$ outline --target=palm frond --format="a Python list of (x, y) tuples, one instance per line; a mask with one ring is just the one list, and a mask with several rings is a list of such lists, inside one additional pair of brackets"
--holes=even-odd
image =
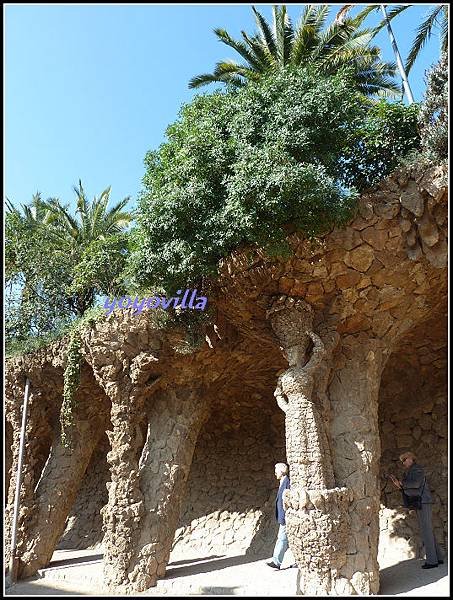
[(248, 62), (250, 66), (256, 68), (260, 68), (260, 63), (256, 56), (251, 52), (243, 42), (234, 39), (230, 36), (226, 30), (217, 27), (214, 31), (217, 36), (221, 42), (227, 45), (235, 50), (240, 54), (242, 58)]
[(341, 9), (337, 13), (335, 17), (335, 21), (342, 23), (345, 17), (346, 17), (350, 10), (354, 5), (352, 4), (345, 4), (347, 5), (343, 5)]
[[(245, 65), (240, 65), (232, 61), (222, 61), (216, 64), (213, 74), (217, 77), (223, 78), (225, 76), (227, 81), (230, 75), (240, 75), (245, 78), (249, 80), (255, 81), (259, 79), (260, 73), (250, 68)], [(224, 81), (225, 79), (218, 79)]]
[(7, 212), (10, 213), (12, 213), (20, 215), (20, 211), (15, 207), (9, 199), (10, 198), (6, 197), (5, 202), (7, 208)]
[(209, 84), (213, 82), (219, 82), (220, 80), (215, 75), (211, 74), (202, 74), (193, 77), (189, 81), (188, 85), (189, 89), (195, 89)]
[(270, 26), (262, 15), (253, 6), (252, 9), (255, 15), (256, 22), (260, 32), (262, 39), (268, 50), (271, 55), (277, 60), (277, 52), (276, 41)]
[(269, 51), (267, 47), (262, 42), (258, 36), (249, 37), (245, 31), (240, 31), (243, 38), (253, 53), (256, 57), (260, 64), (260, 68), (258, 69), (260, 72), (264, 72), (270, 69), (274, 66), (275, 62), (274, 58)]
[(315, 16), (315, 10), (313, 5), (306, 5), (303, 11), (294, 33), (290, 59), (291, 64), (296, 65), (300, 65), (303, 60), (316, 45), (317, 41), (317, 36), (314, 24)]
[(282, 67), (288, 64), (294, 33), (292, 25), (285, 5), (273, 6), (274, 26), (274, 33), (277, 45), (277, 50), (278, 64)]
[(431, 36), (433, 27), (439, 14), (442, 9), (442, 5), (437, 5), (417, 29), (417, 34), (406, 60), (405, 68), (407, 73), (409, 73), (422, 48)]
[(448, 48), (448, 6), (444, 6), (441, 25), (441, 51), (446, 52)]
[(342, 24), (334, 22), (329, 25), (325, 31), (323, 31), (319, 38), (318, 45), (312, 54), (312, 58), (317, 60), (331, 53), (335, 49), (342, 46), (354, 32), (354, 27), (351, 25), (350, 20), (345, 20)]
[(322, 5), (320, 6), (316, 6), (314, 16), (312, 23), (314, 27), (316, 35), (319, 35), (324, 27), (328, 16), (329, 10), (329, 5)]

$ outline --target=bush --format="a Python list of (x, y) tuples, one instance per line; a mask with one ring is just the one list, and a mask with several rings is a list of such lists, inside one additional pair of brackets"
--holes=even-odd
[(403, 103), (390, 103), (383, 100), (370, 105), (368, 113), (362, 122), (357, 122), (356, 127), (350, 131), (347, 147), (339, 163), (340, 176), (343, 183), (348, 186), (355, 186), (360, 192), (374, 185), (396, 168), (401, 158), (420, 148), (420, 139), (417, 127), (417, 119), (419, 111), (419, 107), (416, 103), (406, 107)]
[(438, 64), (433, 67), (427, 74), (427, 88), (424, 101), (421, 107), (419, 118), (420, 133), (422, 146), (423, 151), (434, 160), (445, 160), (448, 156), (448, 60), (447, 53), (444, 53), (441, 58)]
[(257, 244), (269, 250), (282, 245), (285, 238), (285, 224), (292, 222), (309, 236), (319, 235), (333, 225), (345, 222), (351, 216), (355, 201), (355, 191), (343, 188), (336, 175), (338, 162), (345, 145), (346, 132), (365, 114), (364, 100), (353, 88), (347, 74), (323, 77), (307, 69), (294, 71), (287, 69), (237, 91), (200, 96), (182, 108), (179, 120), (167, 129), (167, 140), (158, 150), (147, 154), (143, 191), (139, 200), (138, 229), (134, 234), (135, 248), (132, 259), (136, 278), (140, 285), (161, 285), (171, 292), (216, 273), (218, 260), (242, 243)]

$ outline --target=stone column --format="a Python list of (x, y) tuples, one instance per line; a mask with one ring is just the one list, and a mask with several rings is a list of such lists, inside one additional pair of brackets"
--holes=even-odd
[[(28, 525), (34, 505), (35, 461), (35, 456), (40, 443), (40, 437), (42, 433), (43, 417), (39, 401), (41, 395), (32, 387), (30, 392), (22, 474), (22, 479), (20, 491), (20, 504), (17, 529), (16, 556), (20, 553), (21, 540)], [(8, 565), (10, 554), (11, 539), (18, 464), (23, 401), (25, 384), (25, 377), (19, 375), (6, 380), (5, 391), (5, 406), (6, 418), (12, 429), (12, 439), (10, 475), (6, 492), (7, 494), (5, 512), (5, 560)]]
[(79, 421), (77, 413), (74, 419), (75, 423), (72, 432), (73, 443), (71, 448), (62, 447), (59, 430), (55, 433), (49, 457), (43, 470), (35, 492), (34, 505), (31, 515), (20, 544), (18, 545), (19, 567), (18, 575), (22, 578), (29, 577), (48, 564), (64, 530), (67, 517), (72, 507), (93, 451), (103, 432), (103, 423), (99, 420)]
[(140, 459), (136, 450), (142, 442), (140, 429), (137, 425), (144, 412), (143, 401), (133, 395), (112, 397), (112, 418), (113, 432), (108, 432), (112, 447), (108, 455), (112, 477), (109, 487), (109, 503), (103, 510), (105, 538), (104, 575), (107, 588), (118, 593), (131, 593), (144, 590), (156, 584), (157, 578), (164, 576), (180, 514), (181, 505), (199, 431), (208, 414), (207, 399), (197, 390), (189, 386), (156, 391), (150, 402), (147, 436)]
[(376, 594), (379, 590), (379, 568), (377, 560), (379, 528), (380, 488), (379, 480), (380, 444), (378, 421), (378, 396), (381, 377), (388, 354), (383, 342), (372, 338), (363, 332), (356, 335), (344, 336), (333, 367), (333, 377), (328, 391), (331, 405), (331, 436), (335, 477), (339, 485), (346, 486), (353, 494), (353, 500), (349, 507), (349, 517), (350, 527), (348, 531), (346, 561), (336, 573), (335, 594)]
[(139, 452), (143, 442), (143, 437), (140, 423), (144, 417), (143, 397), (125, 377), (119, 382), (104, 386), (112, 401), (111, 412), (112, 431), (106, 431), (112, 448), (107, 455), (107, 460), (110, 467), (111, 479), (107, 484), (109, 494), (108, 503), (101, 511), (103, 518), (104, 546), (104, 580), (108, 588), (114, 590), (123, 585), (127, 586), (129, 566), (134, 553), (134, 542), (139, 532), (141, 518), (144, 512), (143, 495), (139, 486), (139, 471), (138, 466)]
[(134, 555), (130, 564), (128, 578), (134, 591), (141, 591), (155, 584), (157, 579), (164, 576), (180, 515), (181, 507), (186, 491), (186, 485), (199, 432), (209, 413), (209, 406), (207, 397), (200, 388), (193, 388), (190, 384), (187, 388), (177, 387), (159, 391), (154, 398), (149, 414), (149, 421), (147, 437), (140, 462), (140, 487), (144, 496), (144, 514), (140, 523), (140, 534), (134, 543)]
[(326, 413), (325, 390), (332, 351), (338, 340), (338, 335), (325, 336), (325, 343), (313, 330), (313, 311), (305, 301), (287, 298), (274, 303), (267, 313), (290, 367), (280, 376), (275, 394), (279, 405), (285, 413), (287, 457), (290, 469), (291, 489), (285, 492), (286, 528), (290, 547), (299, 566), (299, 585), (303, 595), (322, 595), (335, 593), (335, 582), (337, 574), (346, 562), (346, 544), (348, 532), (348, 507), (350, 500), (350, 489), (335, 487), (334, 473), (328, 436), (328, 421)]

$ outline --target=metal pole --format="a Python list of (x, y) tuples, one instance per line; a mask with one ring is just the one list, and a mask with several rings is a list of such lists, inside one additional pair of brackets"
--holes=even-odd
[(28, 376), (26, 379), (24, 403), (23, 405), (21, 431), (20, 438), (19, 454), (17, 471), (15, 497), (13, 517), (11, 541), (11, 550), (9, 566), (9, 581), (10, 585), (16, 581), (17, 575), (15, 551), (16, 551), (17, 527), (19, 514), (20, 496), (20, 492), (22, 477), (22, 472), (25, 443), (25, 437), (27, 417), (30, 383)]
[(415, 103), (414, 101), (410, 86), (407, 77), (401, 58), (394, 35), (390, 24), (386, 10), (385, 5), (380, 5), (386, 24), (398, 67), (403, 81), (403, 85), (408, 99), (409, 104)]

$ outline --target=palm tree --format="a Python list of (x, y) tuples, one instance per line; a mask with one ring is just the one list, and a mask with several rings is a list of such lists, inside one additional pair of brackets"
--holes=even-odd
[(104, 190), (98, 198), (94, 197), (91, 203), (87, 200), (81, 181), (79, 179), (79, 186), (73, 188), (77, 198), (75, 216), (70, 213), (67, 205), (63, 206), (57, 198), (51, 198), (44, 202), (44, 206), (48, 211), (47, 222), (50, 226), (48, 232), (53, 240), (61, 244), (60, 249), (72, 253), (77, 252), (94, 240), (101, 239), (122, 232), (131, 221), (132, 215), (124, 209), (131, 198), (127, 197), (117, 203), (109, 209), (107, 209), (110, 199), (110, 187)]
[[(48, 212), (46, 219), (46, 233), (58, 252), (66, 254), (76, 265), (80, 260), (83, 252), (93, 241), (105, 239), (110, 236), (118, 234), (124, 231), (132, 219), (132, 215), (124, 209), (131, 198), (127, 197), (108, 209), (111, 187), (106, 188), (97, 199), (96, 196), (90, 204), (87, 199), (80, 179), (79, 186), (72, 187), (77, 197), (75, 216), (71, 214), (67, 205), (62, 205), (58, 199), (52, 197), (43, 203)], [(92, 305), (95, 295), (95, 290), (90, 288), (74, 295), (70, 303), (77, 315), (82, 315), (88, 307)]]
[[(53, 254), (62, 258), (61, 264), (68, 263), (73, 266), (78, 264), (84, 251), (91, 243), (123, 232), (131, 221), (132, 215), (125, 209), (130, 197), (126, 197), (108, 209), (110, 197), (110, 187), (103, 191), (100, 196), (89, 203), (87, 199), (80, 179), (78, 186), (73, 187), (77, 198), (75, 215), (71, 213), (67, 205), (63, 205), (59, 199), (53, 198), (42, 200), (39, 193), (34, 196), (30, 205), (21, 205), (22, 211), (15, 207), (7, 200), (7, 211), (15, 214), (30, 232), (39, 230), (44, 233), (46, 240), (51, 244)], [(72, 311), (81, 316), (94, 300), (95, 292), (94, 288), (88, 288), (67, 298), (68, 303)], [(24, 288), (27, 293), (28, 287), (26, 283)]]
[(22, 222), (27, 224), (30, 229), (38, 228), (41, 225), (46, 225), (49, 217), (49, 212), (45, 205), (45, 201), (43, 201), (39, 192), (38, 192), (32, 196), (32, 199), (29, 205), (20, 204), (22, 211), (15, 207), (7, 197), (6, 200), (7, 213), (16, 214)]
[[(444, 4), (436, 4), (427, 12), (426, 16), (417, 29), (417, 33), (406, 60), (405, 67), (406, 73), (409, 73), (419, 55), (421, 50), (431, 37), (435, 26), (440, 28), (440, 47), (441, 53), (447, 51), (448, 47), (448, 5)], [(407, 9), (415, 5), (396, 5), (387, 14), (388, 21), (390, 21)], [(372, 12), (380, 9), (380, 5), (369, 5), (358, 14), (358, 17), (365, 17)], [(344, 5), (337, 16), (346, 14), (355, 5)], [(384, 18), (375, 29), (375, 35), (387, 24)]]
[(367, 95), (382, 94), (388, 95), (399, 93), (399, 88), (392, 79), (396, 69), (395, 63), (388, 63), (380, 61), (380, 48), (368, 45), (375, 34), (374, 29), (361, 29), (361, 24), (365, 17), (345, 18), (340, 22), (336, 21), (325, 27), (329, 9), (328, 5), (306, 5), (297, 26), (294, 30), (285, 6), (273, 6), (273, 26), (253, 7), (256, 21), (259, 32), (251, 37), (245, 31), (241, 32), (243, 40), (235, 40), (223, 28), (214, 30), (219, 40), (239, 53), (245, 62), (241, 64), (234, 61), (224, 61), (217, 63), (213, 73), (198, 75), (189, 81), (189, 88), (197, 88), (212, 82), (222, 82), (237, 87), (244, 85), (249, 81), (257, 81), (264, 75), (289, 66), (316, 65), (321, 73), (328, 74), (336, 73), (341, 67), (348, 66), (353, 68), (355, 82), (359, 90)]

